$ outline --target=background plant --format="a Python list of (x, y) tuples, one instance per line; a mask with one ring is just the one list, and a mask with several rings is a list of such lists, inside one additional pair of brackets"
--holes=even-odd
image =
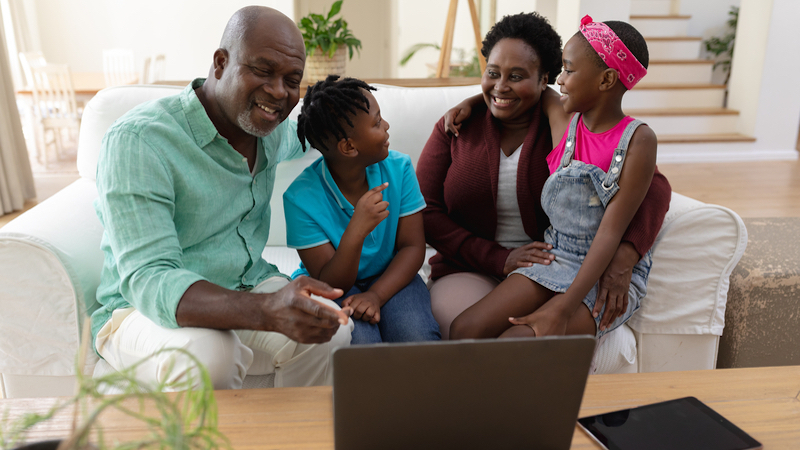
[(725, 74), (724, 85), (728, 83), (730, 76), (730, 72), (733, 52), (734, 48), (736, 31), (738, 21), (739, 7), (735, 6), (731, 6), (726, 24), (728, 29), (724, 35), (717, 37), (712, 37), (703, 41), (706, 51), (710, 53), (715, 61), (713, 68), (721, 67)]
[[(449, 72), (449, 76), (454, 77), (479, 77), (482, 75), (480, 67), (480, 62), (476, 51), (473, 49), (471, 57), (467, 62), (465, 50), (459, 48), (454, 50), (458, 53), (457, 63), (452, 63)], [(405, 66), (412, 57), (420, 50), (427, 48), (432, 48), (441, 51), (441, 47), (435, 43), (418, 43), (408, 48), (401, 59), (399, 63), (401, 67)]]
[(352, 59), (355, 49), (360, 55), (361, 41), (354, 37), (352, 33), (348, 28), (348, 22), (341, 18), (332, 20), (335, 15), (339, 14), (343, 0), (338, 0), (333, 3), (329, 12), (325, 15), (311, 13), (301, 19), (298, 26), (303, 35), (307, 56), (313, 56), (319, 47), (331, 59), (340, 45), (348, 46), (349, 59)]
[[(191, 353), (179, 348), (166, 348), (122, 371), (96, 378), (86, 377), (82, 370), (89, 340), (88, 329), (85, 327), (83, 345), (76, 364), (77, 394), (58, 403), (45, 414), (31, 413), (25, 414), (15, 421), (9, 421), (6, 412), (0, 425), (0, 449), (13, 449), (26, 441), (28, 432), (36, 425), (53, 418), (63, 411), (74, 408), (73, 432), (60, 443), (59, 450), (88, 448), (90, 441), (93, 449), (201, 449), (231, 448), (228, 440), (217, 428), (217, 409), (211, 380), (207, 370)], [(166, 352), (173, 353), (189, 359), (191, 370), (174, 382), (163, 382), (152, 386), (144, 385), (135, 379), (136, 369), (151, 358), (155, 358)], [(135, 442), (117, 443), (107, 447), (98, 419), (108, 410), (115, 410), (146, 426), (147, 436)], [(120, 391), (119, 395), (104, 395), (100, 393), (109, 388)], [(172, 370), (175, 357), (168, 371)]]

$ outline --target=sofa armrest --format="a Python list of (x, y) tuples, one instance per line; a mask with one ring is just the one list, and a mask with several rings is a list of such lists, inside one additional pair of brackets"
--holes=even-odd
[(741, 218), (732, 210), (718, 205), (706, 204), (673, 192), (670, 208), (653, 248), (653, 264), (649, 279), (647, 296), (643, 300), (641, 310), (630, 319), (629, 326), (639, 333), (660, 334), (709, 334), (718, 336), (722, 334), (730, 273), (741, 258), (747, 245), (747, 231)]
[(15, 219), (0, 230), (0, 312), (0, 372), (5, 374), (24, 375), (57, 376), (73, 375), (83, 319), (87, 309), (94, 307), (96, 290), (99, 282), (103, 259), (100, 243), (103, 231), (92, 205), (97, 192), (93, 181), (81, 178), (58, 193)]

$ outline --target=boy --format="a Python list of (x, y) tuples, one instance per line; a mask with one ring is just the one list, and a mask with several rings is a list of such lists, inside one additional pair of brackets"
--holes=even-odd
[(349, 78), (338, 81), (339, 76), (331, 76), (308, 89), (298, 120), (298, 138), (322, 151), (323, 155), (302, 172), (283, 195), (287, 230), (287, 246), (297, 249), (303, 264), (292, 276), (310, 275), (346, 292), (336, 303), (352, 308), (356, 325), (351, 344), (439, 340), (440, 334), (430, 309), (430, 297), (426, 287), (417, 273), (424, 261), (425, 243), (421, 212), (425, 205), (409, 156), (389, 150), (389, 124), (382, 119), (377, 102), (370, 91), (376, 89), (360, 80)]

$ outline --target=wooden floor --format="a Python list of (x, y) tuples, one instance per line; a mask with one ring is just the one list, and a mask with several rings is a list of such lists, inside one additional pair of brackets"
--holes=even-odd
[[(800, 217), (800, 160), (793, 161), (777, 161), (679, 164), (663, 164), (658, 167), (669, 180), (674, 191), (707, 203), (712, 203), (728, 207), (736, 212), (742, 217)], [(22, 212), (17, 212), (0, 217), (0, 228), (4, 225)], [(26, 210), (35, 205), (35, 201), (26, 203)], [(66, 179), (64, 185), (71, 183), (71, 179)], [(51, 188), (47, 193), (58, 191)]]
[(707, 203), (712, 203), (728, 207), (743, 217), (800, 217), (800, 161), (775, 161), (689, 164), (667, 164), (659, 165), (659, 169), (670, 181), (673, 191)]

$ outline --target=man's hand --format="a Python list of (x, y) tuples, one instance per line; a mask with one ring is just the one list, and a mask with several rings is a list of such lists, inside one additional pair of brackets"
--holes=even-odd
[(604, 272), (599, 281), (598, 295), (592, 313), (593, 317), (597, 317), (604, 306), (606, 307), (598, 327), (600, 330), (604, 330), (627, 311), (629, 299), (628, 295), (632, 274), (632, 269), (639, 260), (639, 255), (631, 243), (627, 242), (622, 242), (609, 265)]
[(519, 267), (530, 267), (535, 263), (549, 265), (551, 261), (555, 259), (554, 255), (545, 251), (552, 249), (552, 245), (542, 242), (536, 241), (515, 249), (511, 251), (505, 263), (503, 271), (504, 275), (508, 275)]
[(362, 293), (356, 294), (346, 299), (342, 303), (343, 307), (350, 307), (353, 311), (353, 318), (362, 320), (371, 324), (377, 324), (380, 320), (380, 309), (384, 302), (373, 292), (368, 291)]
[(388, 187), (388, 182), (372, 188), (368, 191), (360, 198), (355, 207), (351, 224), (358, 227), (357, 230), (360, 236), (365, 237), (383, 220), (389, 215), (388, 209), (389, 203), (383, 200), (382, 191)]
[(344, 293), (339, 289), (335, 289), (320, 281), (306, 277), (300, 277), (273, 294), (266, 294), (261, 307), (264, 319), (268, 322), (264, 329), (281, 333), (293, 340), (305, 344), (329, 342), (340, 326), (347, 324), (352, 310), (346, 307), (341, 310), (337, 310), (331, 307), (311, 298), (312, 293), (331, 300), (339, 297)]

